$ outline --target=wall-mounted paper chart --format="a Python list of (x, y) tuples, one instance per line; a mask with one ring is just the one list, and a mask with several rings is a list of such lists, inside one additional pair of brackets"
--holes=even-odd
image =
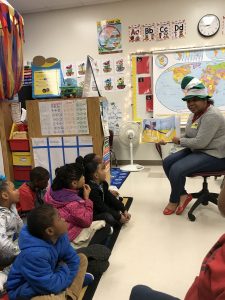
[(55, 176), (55, 169), (66, 164), (70, 163), (74, 163), (76, 159), (79, 155), (84, 156), (89, 153), (93, 153), (93, 144), (91, 136), (74, 136), (72, 137), (60, 137), (38, 138), (32, 138), (32, 144), (34, 161), (35, 167), (40, 166), (45, 168), (49, 171), (50, 175), (51, 182)]
[(73, 99), (69, 100), (58, 101), (48, 102), (40, 102), (39, 105), (40, 116), (41, 130), (43, 136), (58, 135), (70, 135), (85, 134), (89, 134), (89, 130), (87, 112), (87, 104), (86, 99), (80, 99), (76, 100)]

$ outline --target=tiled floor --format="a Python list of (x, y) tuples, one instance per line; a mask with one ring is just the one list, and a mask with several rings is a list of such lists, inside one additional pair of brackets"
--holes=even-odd
[[(111, 265), (102, 278), (94, 297), (94, 300), (128, 300), (131, 288), (137, 284), (145, 284), (183, 299), (186, 292), (198, 273), (202, 261), (206, 253), (217, 240), (225, 231), (225, 221), (212, 203), (206, 207), (203, 206), (196, 211), (197, 220), (193, 223), (187, 219), (187, 213), (181, 216), (163, 216), (162, 211), (168, 200), (170, 189), (169, 183), (164, 175), (162, 168), (154, 166), (139, 173), (131, 173), (121, 188), (121, 194), (125, 196), (131, 196), (135, 198), (131, 208), (132, 219), (129, 225), (122, 229), (112, 253), (110, 261)], [(187, 179), (187, 190), (190, 192), (199, 191), (202, 184), (202, 179)], [(210, 190), (218, 193), (221, 180), (210, 179), (209, 184)]]

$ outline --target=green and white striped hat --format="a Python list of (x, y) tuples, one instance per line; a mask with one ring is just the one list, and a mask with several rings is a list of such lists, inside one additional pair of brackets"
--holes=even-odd
[(185, 101), (186, 101), (192, 98), (197, 97), (203, 100), (205, 100), (212, 97), (208, 95), (206, 87), (204, 85), (199, 79), (192, 76), (186, 76), (182, 79), (181, 86), (181, 87), (185, 94), (185, 97), (181, 99)]

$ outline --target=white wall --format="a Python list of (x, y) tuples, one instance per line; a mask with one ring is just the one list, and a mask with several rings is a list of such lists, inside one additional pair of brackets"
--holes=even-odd
[[(197, 26), (199, 19), (204, 15), (208, 13), (216, 14), (221, 20), (225, 12), (225, 0), (157, 0), (127, 0), (122, 2), (88, 7), (49, 12), (45, 13), (25, 15), (25, 36), (26, 40), (25, 47), (25, 61), (29, 61), (36, 55), (42, 55), (46, 57), (53, 56), (66, 60), (75, 59), (76, 61), (84, 59), (86, 53), (98, 59), (97, 36), (96, 21), (113, 18), (120, 18), (122, 21), (122, 27), (124, 56), (139, 50), (144, 51), (150, 51), (158, 49), (163, 49), (225, 44), (225, 36), (222, 35), (221, 29), (215, 37), (207, 39), (202, 38), (198, 33)], [(134, 24), (142, 24), (170, 20), (182, 19), (186, 18), (187, 28), (187, 34), (184, 39), (155, 42), (150, 42), (128, 43), (128, 26)], [(159, 156), (152, 145), (145, 144), (140, 146), (135, 151), (135, 159), (140, 160), (158, 160)], [(128, 159), (127, 150), (120, 146), (117, 140), (115, 140), (115, 147), (118, 159)]]

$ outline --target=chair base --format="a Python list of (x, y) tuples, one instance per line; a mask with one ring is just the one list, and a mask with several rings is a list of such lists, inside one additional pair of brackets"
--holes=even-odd
[(194, 222), (196, 219), (195, 215), (193, 213), (196, 208), (201, 204), (205, 206), (210, 202), (216, 205), (217, 205), (217, 199), (219, 194), (215, 193), (210, 193), (208, 189), (207, 177), (204, 177), (203, 188), (200, 192), (191, 194), (193, 198), (197, 198), (196, 202), (194, 203), (188, 213), (188, 217), (190, 221)]

